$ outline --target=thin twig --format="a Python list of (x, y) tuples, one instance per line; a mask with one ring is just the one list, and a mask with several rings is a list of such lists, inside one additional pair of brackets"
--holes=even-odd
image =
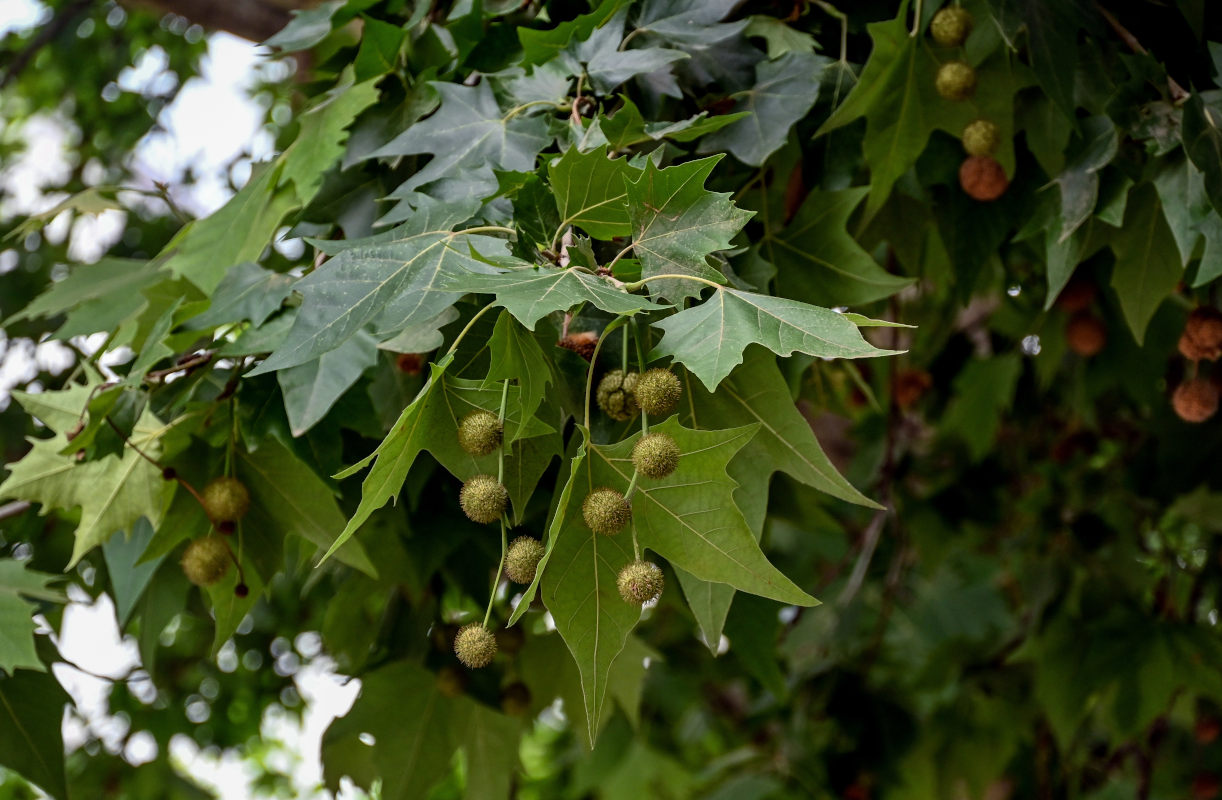
[(27, 501), (14, 501), (0, 506), (0, 521), (17, 516), (23, 513), (31, 507), (31, 503)]
[[(1100, 4), (1096, 1), (1095, 6), (1105, 20), (1113, 30), (1130, 49), (1137, 53), (1145, 55), (1149, 52), (1132, 33), (1121, 24), (1117, 18)], [(1167, 78), (1169, 91), (1174, 102), (1182, 101), (1188, 97), (1189, 93), (1168, 74)]]

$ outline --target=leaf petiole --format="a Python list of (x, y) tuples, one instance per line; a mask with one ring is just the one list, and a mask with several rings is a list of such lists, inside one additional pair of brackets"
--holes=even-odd
[(719, 284), (713, 281), (703, 278), (695, 276), (678, 274), (663, 274), (653, 276), (634, 282), (623, 284), (623, 288), (629, 292), (633, 292), (651, 282), (664, 279), (687, 280), (695, 281), (716, 288), (722, 289), (726, 288), (723, 284)]

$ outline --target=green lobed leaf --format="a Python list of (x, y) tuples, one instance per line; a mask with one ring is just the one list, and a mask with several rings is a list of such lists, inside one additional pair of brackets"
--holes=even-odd
[(1184, 105), (1182, 127), (1182, 138), (1185, 151), (1192, 162), (1204, 175), (1205, 189), (1210, 202), (1217, 213), (1222, 214), (1222, 129), (1222, 112), (1204, 102), (1199, 93), (1193, 93)]
[(519, 390), (522, 417), (532, 417), (543, 400), (547, 387), (552, 381), (552, 371), (548, 361), (535, 338), (516, 321), (509, 312), (503, 311), (498, 318), (489, 342), (490, 354), (490, 367), (482, 388), (492, 388), (507, 380), (516, 380)]
[(261, 325), (280, 308), (284, 300), (291, 294), (293, 281), (291, 277), (265, 269), (251, 262), (244, 262), (229, 269), (212, 294), (209, 307), (205, 312), (190, 319), (187, 324), (188, 329), (198, 330), (247, 320), (257, 327)]
[(301, 436), (324, 418), (340, 397), (360, 379), (363, 373), (377, 362), (377, 345), (371, 336), (363, 331), (359, 331), (334, 350), (326, 352), (315, 360), (280, 370), (276, 373), (283, 397), (285, 410), (293, 436)]
[(621, 315), (657, 310), (664, 308), (643, 297), (627, 293), (613, 286), (603, 279), (583, 269), (557, 269), (546, 267), (534, 267), (493, 274), (456, 274), (448, 277), (442, 288), (458, 292), (473, 292), (496, 295), (495, 305), (505, 308), (529, 330), (533, 330), (540, 319), (553, 312), (570, 310), (583, 303), (588, 303), (604, 311)]
[(1144, 184), (1133, 191), (1122, 229), (1112, 238), (1112, 248), (1116, 256), (1111, 285), (1117, 294), (1128, 325), (1138, 343), (1143, 341), (1147, 325), (1161, 303), (1171, 295), (1183, 275), (1183, 267), (1179, 258), (1174, 237), (1165, 219), (1153, 184)]
[(66, 597), (61, 591), (49, 588), (48, 584), (58, 577), (27, 569), (25, 563), (10, 558), (0, 559), (0, 673), (6, 672), (13, 676), (17, 669), (46, 671), (35, 650), (34, 641), (35, 624), (32, 616), (34, 610), (29, 601), (66, 602)]
[(567, 226), (575, 224), (593, 238), (606, 240), (631, 234), (626, 185), (639, 177), (643, 171), (630, 165), (625, 158), (609, 159), (607, 144), (583, 153), (572, 147), (548, 167), (549, 181), (561, 219), (559, 228), (550, 240), (555, 241)]
[(743, 359), (743, 352), (749, 344), (761, 344), (782, 357), (798, 352), (825, 358), (856, 358), (889, 355), (894, 352), (873, 347), (862, 337), (857, 325), (843, 314), (785, 298), (756, 294), (720, 286), (706, 301), (653, 324), (666, 334), (650, 355), (651, 359), (670, 356), (687, 367), (712, 392)]
[[(650, 160), (637, 180), (629, 183), (627, 189), (631, 226), (633, 253), (641, 263), (643, 281), (661, 275), (681, 275), (719, 281), (723, 276), (707, 262), (708, 255), (731, 248), (731, 240), (744, 226), (753, 213), (736, 208), (729, 199), (729, 193), (716, 193), (704, 189), (705, 181), (723, 156), (715, 156), (661, 169)], [(649, 287), (652, 295), (675, 302), (699, 294), (700, 286), (698, 282), (667, 279)]]

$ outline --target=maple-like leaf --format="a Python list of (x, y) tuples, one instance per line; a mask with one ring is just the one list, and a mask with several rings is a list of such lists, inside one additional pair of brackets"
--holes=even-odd
[(364, 327), (381, 319), (393, 321), (395, 327), (384, 330), (389, 334), (436, 318), (458, 298), (460, 292), (444, 289), (445, 277), (470, 271), (491, 272), (496, 269), (471, 253), (472, 246), (492, 254), (505, 246), (502, 240), (450, 231), (467, 211), (466, 207), (438, 206), (418, 214), (397, 229), (365, 239), (336, 242), (314, 242), (317, 247), (335, 256), (294, 285), (304, 300), (286, 340), (250, 375), (256, 375), (306, 363), (342, 345)]
[(606, 240), (620, 236), (628, 236), (631, 232), (625, 181), (635, 181), (641, 174), (641, 170), (630, 165), (625, 158), (611, 159), (607, 157), (608, 147), (603, 145), (585, 153), (579, 152), (577, 148), (571, 148), (548, 167), (549, 181), (561, 219), (560, 228), (553, 240), (569, 225), (576, 225), (593, 238)]
[[(649, 159), (640, 178), (627, 186), (634, 253), (641, 263), (643, 280), (665, 274), (691, 276), (719, 282), (723, 276), (706, 262), (709, 255), (730, 248), (730, 241), (754, 213), (734, 207), (729, 194), (706, 191), (704, 184), (710, 173), (723, 156), (715, 156), (661, 169)], [(654, 295), (674, 302), (698, 294), (702, 285), (698, 282), (668, 279), (648, 287)]]
[(651, 355), (651, 359), (670, 355), (687, 367), (712, 392), (743, 359), (743, 351), (750, 344), (761, 344), (782, 357), (798, 352), (825, 358), (855, 358), (891, 355), (894, 351), (878, 349), (866, 342), (852, 318), (834, 311), (793, 300), (720, 287), (708, 300), (652, 324), (666, 333)]
[(28, 601), (41, 600), (59, 603), (66, 602), (66, 596), (60, 591), (47, 587), (56, 576), (29, 570), (24, 563), (13, 559), (0, 559), (0, 670), (12, 674), (15, 669), (22, 668), (41, 671), (46, 669), (35, 652), (34, 639), (35, 624), (33, 618), (34, 606)]

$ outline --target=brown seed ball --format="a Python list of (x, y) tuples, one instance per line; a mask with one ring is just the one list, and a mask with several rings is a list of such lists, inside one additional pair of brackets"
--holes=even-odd
[(497, 521), (506, 510), (508, 503), (508, 491), (495, 477), (488, 475), (478, 475), (465, 482), (460, 492), (460, 506), (469, 519), (478, 523), (485, 524)]
[(467, 681), (467, 676), (465, 672), (451, 665), (445, 665), (436, 672), (436, 686), (441, 695), (452, 698), (458, 697), (464, 694)]
[(599, 488), (590, 493), (583, 502), (582, 511), (585, 524), (595, 532), (604, 535), (614, 535), (627, 525), (631, 518), (631, 506), (628, 500), (619, 492), (609, 488)]
[(626, 421), (632, 419), (638, 412), (635, 391), (639, 377), (638, 373), (634, 372), (625, 373), (619, 369), (608, 372), (600, 381), (596, 393), (597, 403), (602, 411), (610, 418), (617, 421)]
[(214, 523), (237, 522), (247, 513), (250, 505), (250, 496), (246, 487), (235, 478), (223, 476), (213, 480), (206, 485), (201, 493), (205, 513)]
[(636, 401), (641, 410), (650, 416), (659, 417), (668, 415), (674, 411), (682, 395), (682, 385), (678, 377), (668, 369), (656, 368), (647, 371), (638, 379), (635, 390)]
[(1001, 139), (1000, 128), (992, 122), (984, 119), (978, 119), (966, 126), (962, 134), (962, 141), (965, 151), (972, 156), (990, 156), (996, 151)]
[(1103, 322), (1087, 311), (1080, 311), (1071, 316), (1066, 327), (1066, 338), (1068, 345), (1072, 351), (1084, 357), (1092, 357), (1102, 350), (1106, 343), (1107, 337), (1107, 329)]
[(585, 332), (571, 333), (557, 342), (557, 346), (575, 352), (588, 362), (592, 360), (598, 341), (598, 334), (592, 331), (583, 331)]
[(460, 661), (468, 668), (475, 669), (487, 666), (493, 659), (497, 651), (495, 635), (480, 623), (472, 623), (462, 627), (455, 638), (454, 651)]
[(1212, 382), (1205, 378), (1198, 377), (1181, 383), (1175, 390), (1172, 396), (1172, 405), (1177, 415), (1186, 422), (1197, 423), (1206, 421), (1216, 413), (1219, 405), (1219, 390)]
[(1056, 305), (1063, 310), (1070, 313), (1083, 310), (1090, 306), (1095, 296), (1095, 288), (1093, 283), (1080, 275), (1074, 275), (1056, 298)]
[(465, 452), (475, 456), (485, 456), (495, 451), (501, 446), (503, 439), (503, 426), (497, 415), (487, 410), (477, 410), (469, 413), (462, 418), (458, 426), (457, 434), (460, 445)]
[(521, 717), (529, 713), (532, 700), (532, 695), (527, 685), (519, 681), (508, 685), (501, 691), (500, 702), (502, 710), (506, 715)]
[(1203, 306), (1192, 311), (1189, 316), (1179, 343), (1179, 349), (1182, 355), (1192, 360), (1217, 360), (1222, 353), (1222, 313), (1213, 307)]
[(395, 363), (397, 369), (404, 374), (411, 376), (419, 375), (422, 371), (424, 364), (424, 359), (422, 354), (412, 353), (401, 353), (396, 356)]
[(222, 538), (214, 535), (208, 535), (191, 542), (183, 553), (180, 564), (184, 574), (190, 582), (198, 586), (207, 587), (215, 584), (227, 573), (231, 560), (227, 545)]
[(664, 576), (660, 568), (654, 563), (638, 560), (623, 566), (617, 578), (617, 587), (624, 601), (636, 607), (659, 597), (664, 589)]
[(992, 201), (1002, 196), (1008, 188), (1009, 182), (1000, 163), (988, 156), (971, 156), (962, 163), (959, 172), (960, 185), (968, 195), (977, 200), (984, 201)]
[(953, 101), (962, 101), (971, 97), (975, 91), (976, 77), (974, 69), (964, 61), (951, 61), (941, 66), (937, 73), (935, 84), (938, 93), (945, 99)]
[(537, 539), (527, 536), (521, 536), (514, 539), (509, 545), (506, 556), (505, 571), (508, 578), (512, 581), (519, 584), (529, 584), (534, 580), (538, 565), (545, 552), (543, 544)]
[(932, 386), (933, 380), (930, 374), (922, 370), (911, 369), (902, 371), (896, 376), (893, 388), (896, 405), (903, 409), (911, 408)]
[(633, 447), (632, 462), (637, 471), (648, 477), (656, 479), (665, 478), (674, 472), (678, 465), (680, 456), (680, 449), (671, 435), (664, 433), (650, 433), (641, 437)]
[(956, 47), (962, 45), (970, 33), (974, 21), (972, 15), (965, 9), (958, 7), (947, 7), (938, 11), (932, 19), (929, 30), (932, 37), (939, 46), (946, 47)]

